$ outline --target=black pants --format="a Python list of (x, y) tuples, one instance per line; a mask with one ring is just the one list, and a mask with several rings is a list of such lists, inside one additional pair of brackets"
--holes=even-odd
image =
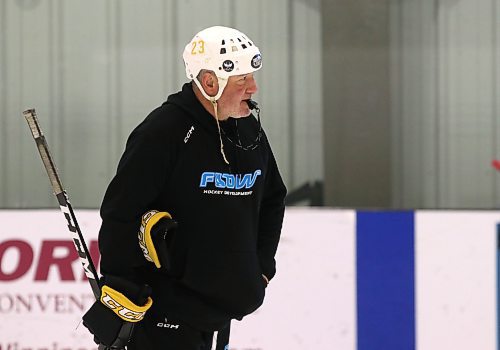
[(217, 332), (206, 332), (195, 329), (184, 323), (173, 319), (169, 319), (151, 314), (146, 314), (145, 319), (135, 326), (134, 334), (130, 343), (127, 347), (128, 350), (229, 350), (229, 342), (230, 324)]

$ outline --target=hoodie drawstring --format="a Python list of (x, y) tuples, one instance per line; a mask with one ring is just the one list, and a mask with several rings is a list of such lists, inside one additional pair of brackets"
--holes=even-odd
[(220, 143), (220, 150), (224, 160), (226, 164), (230, 164), (227, 159), (224, 152), (224, 146), (222, 140), (221, 131), (218, 117), (217, 102), (216, 100), (211, 100), (213, 106), (217, 125)]

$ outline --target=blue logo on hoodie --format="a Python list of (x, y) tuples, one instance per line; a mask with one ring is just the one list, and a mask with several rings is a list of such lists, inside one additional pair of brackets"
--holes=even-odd
[(215, 184), (215, 187), (222, 189), (248, 189), (253, 187), (255, 183), (258, 176), (262, 174), (260, 169), (258, 169), (253, 173), (242, 174), (244, 175), (239, 174), (233, 175), (235, 174), (212, 172), (205, 172), (201, 174), (200, 188), (207, 187), (208, 184), (213, 183)]

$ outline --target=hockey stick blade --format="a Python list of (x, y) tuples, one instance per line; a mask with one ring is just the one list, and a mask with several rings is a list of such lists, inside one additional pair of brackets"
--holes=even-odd
[(99, 278), (94, 264), (92, 260), (74, 213), (67, 194), (63, 188), (58, 172), (49, 150), (48, 145), (39, 124), (35, 109), (27, 109), (23, 114), (29, 126), (44, 166), (46, 170), (54, 193), (58, 201), (61, 210), (67, 222), (67, 226), (72, 236), (72, 239), (86, 275), (91, 286), (95, 298), (99, 300), (101, 292), (99, 284)]

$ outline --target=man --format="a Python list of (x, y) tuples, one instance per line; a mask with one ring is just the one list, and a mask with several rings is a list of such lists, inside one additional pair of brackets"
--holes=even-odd
[(167, 101), (148, 116), (130, 135), (116, 174), (108, 188), (101, 207), (102, 225), (99, 237), (103, 295), (84, 316), (84, 323), (95, 336), (96, 341), (109, 347), (136, 349), (193, 350), (228, 349), (230, 319), (241, 319), (262, 305), (266, 286), (275, 274), (275, 256), (282, 224), (286, 191), (268, 142), (258, 119), (251, 116), (251, 108), (260, 112), (250, 97), (258, 91), (254, 73), (262, 67), (260, 51), (247, 36), (235, 29), (217, 26), (208, 28), (198, 33), (187, 46), (183, 54), (187, 75), (191, 82), (184, 85), (181, 91), (168, 97)]

